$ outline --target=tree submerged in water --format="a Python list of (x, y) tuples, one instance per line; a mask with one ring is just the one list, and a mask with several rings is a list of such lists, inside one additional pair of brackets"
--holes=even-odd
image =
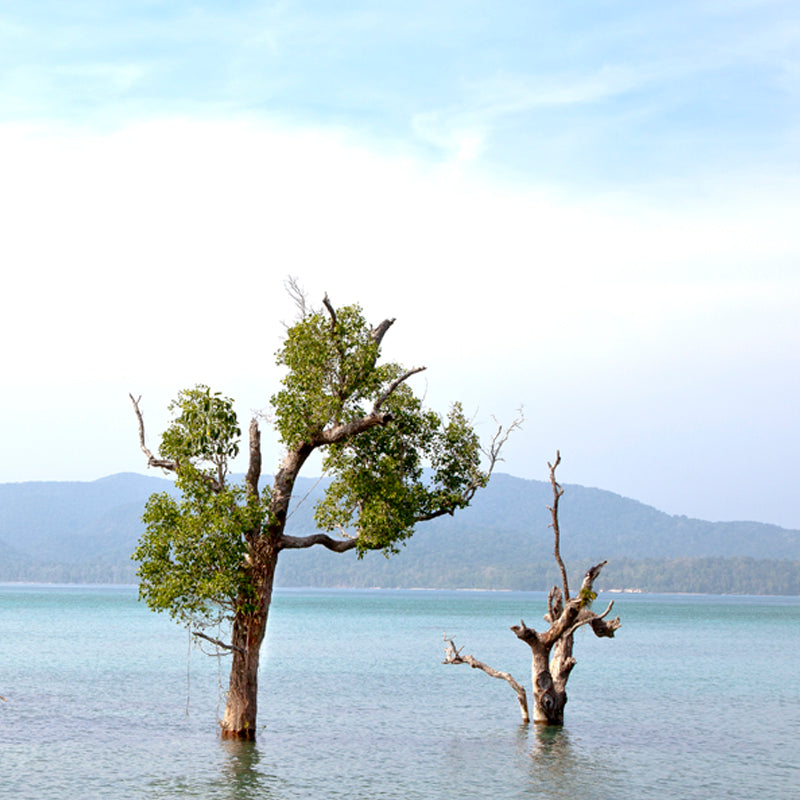
[[(593, 612), (591, 606), (596, 597), (593, 585), (606, 560), (588, 569), (576, 596), (570, 596), (566, 569), (560, 553), (560, 531), (558, 517), (558, 503), (564, 491), (554, 476), (562, 457), (557, 451), (555, 462), (548, 465), (554, 498), (553, 505), (548, 507), (551, 513), (554, 536), (554, 557), (561, 573), (562, 587), (554, 586), (548, 595), (548, 609), (543, 619), (551, 625), (547, 631), (540, 633), (529, 627), (522, 621), (511, 629), (519, 639), (528, 644), (532, 652), (533, 722), (548, 725), (562, 725), (567, 697), (566, 687), (569, 676), (576, 663), (572, 654), (574, 634), (582, 626), (589, 624), (597, 637), (612, 637), (621, 624), (618, 616), (607, 622), (607, 617), (613, 607), (613, 600), (601, 615)], [(469, 655), (462, 655), (452, 640), (446, 636), (445, 664), (467, 664), (493, 677), (506, 680), (516, 692), (524, 724), (530, 723), (530, 716), (525, 689), (509, 673), (498, 671)]]
[[(228, 482), (229, 466), (238, 453), (241, 434), (232, 400), (201, 385), (182, 391), (170, 407), (174, 418), (162, 436), (158, 458), (148, 449), (139, 401), (130, 395), (139, 424), (139, 441), (150, 465), (174, 472), (180, 499), (164, 492), (150, 496), (143, 517), (146, 529), (132, 557), (139, 562), (140, 595), (154, 611), (166, 611), (198, 636), (231, 654), (232, 662), (225, 712), (220, 723), (223, 737), (256, 738), (259, 653), (265, 636), (278, 556), (284, 551), (320, 546), (337, 553), (355, 550), (359, 557), (372, 549), (394, 554), (418, 524), (466, 507), (478, 489), (485, 486), (511, 429), (499, 429), (485, 451), (458, 403), (454, 403), (446, 419), (427, 409), (406, 383), (422, 369), (379, 363), (381, 344), (394, 319), (370, 328), (357, 305), (335, 309), (325, 295), (324, 309), (312, 310), (293, 279), (288, 287), (301, 313), (277, 354), (277, 363), (286, 369), (281, 388), (271, 399), (275, 427), (286, 452), (270, 486), (261, 487), (261, 436), (257, 418), (249, 424), (249, 465), (242, 486)], [(314, 514), (319, 532), (299, 537), (286, 534), (294, 483), (307, 459), (316, 451), (324, 453), (322, 468), (332, 479)], [(229, 642), (211, 634), (217, 626), (230, 632)]]

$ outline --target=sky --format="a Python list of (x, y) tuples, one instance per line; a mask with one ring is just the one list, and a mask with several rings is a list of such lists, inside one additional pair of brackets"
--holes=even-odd
[[(121, 471), (145, 472), (128, 392), (140, 397), (151, 448), (168, 420), (167, 406), (179, 390), (202, 382), (236, 399), (241, 419), (265, 412), (280, 378), (273, 356), (295, 311), (284, 282), (294, 275), (318, 305), (326, 291), (335, 305), (359, 303), (370, 320), (397, 319), (383, 344), (386, 358), (427, 370), (411, 380), (430, 405), (442, 412), (459, 399), (484, 440), (523, 409), (525, 425), (508, 443), (499, 471), (541, 481), (559, 448), (561, 481), (606, 489), (672, 513), (712, 520), (754, 520), (800, 529), (800, 13), (795, 2), (744, 0), (673, 2), (510, 2), (506, 0), (371, 2), (192, 2), (148, 0), (64, 2), (0, 3), (0, 262), (3, 266), (0, 481), (93, 480)], [(277, 468), (281, 447), (265, 429), (265, 471)]]

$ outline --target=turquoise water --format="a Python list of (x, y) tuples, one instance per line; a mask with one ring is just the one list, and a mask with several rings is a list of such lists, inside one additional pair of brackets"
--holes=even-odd
[(216, 716), (228, 665), (190, 645), (186, 632), (137, 603), (132, 587), (52, 587), (0, 585), (0, 721), (0, 787), (8, 798), (338, 798), (653, 798), (683, 800), (698, 798), (788, 798), (800, 795), (800, 599), (621, 595), (615, 600), (623, 625), (614, 640), (598, 640), (584, 630), (578, 636), (564, 729), (547, 732), (521, 726), (515, 695), (508, 685), (464, 666), (442, 666), (444, 630), (473, 655), (529, 684), (529, 652), (507, 628), (522, 617), (532, 627), (540, 623), (545, 597), (538, 593), (279, 590), (274, 602), (261, 678), (259, 739), (255, 744), (223, 742), (216, 735)]

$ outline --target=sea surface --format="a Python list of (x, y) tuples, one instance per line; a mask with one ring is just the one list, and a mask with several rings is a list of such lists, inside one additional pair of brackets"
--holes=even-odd
[(504, 798), (769, 800), (800, 797), (800, 598), (613, 595), (622, 625), (615, 638), (598, 640), (587, 629), (578, 632), (564, 728), (522, 727), (515, 694), (508, 684), (465, 666), (442, 665), (444, 632), (477, 658), (530, 685), (530, 650), (508, 630), (521, 619), (541, 630), (546, 598), (542, 593), (356, 590), (279, 590), (274, 600), (261, 672), (258, 742), (223, 742), (217, 734), (229, 661), (204, 654), (181, 628), (137, 602), (135, 587), (0, 585), (0, 743), (0, 789), (4, 798), (46, 800), (85, 798), (342, 798), (359, 799)]

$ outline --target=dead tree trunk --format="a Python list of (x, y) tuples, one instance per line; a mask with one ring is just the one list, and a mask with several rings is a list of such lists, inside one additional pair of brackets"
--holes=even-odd
[(590, 605), (595, 596), (592, 585), (606, 561), (587, 570), (578, 595), (564, 603), (561, 591), (557, 586), (551, 590), (548, 600), (549, 609), (544, 621), (550, 622), (550, 627), (546, 632), (538, 633), (523, 622), (510, 628), (519, 638), (530, 646), (532, 653), (532, 674), (534, 705), (533, 716), (534, 722), (552, 725), (563, 725), (564, 708), (567, 701), (566, 685), (570, 674), (576, 663), (572, 655), (574, 633), (581, 626), (590, 624), (596, 636), (611, 637), (620, 625), (619, 617), (607, 622), (605, 618), (613, 607), (613, 600), (601, 615), (591, 612)]

